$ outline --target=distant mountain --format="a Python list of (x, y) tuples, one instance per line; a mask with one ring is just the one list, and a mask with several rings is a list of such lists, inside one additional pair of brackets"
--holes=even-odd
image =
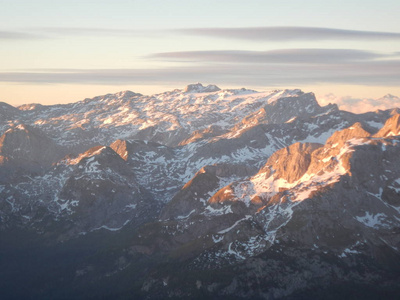
[[(394, 298), (400, 290), (400, 109), (395, 109), (357, 114), (341, 111), (333, 103), (321, 108), (313, 94), (295, 90), (260, 92), (245, 89), (223, 90), (214, 85), (204, 86), (198, 83), (179, 90), (148, 96), (128, 91), (96, 97), (71, 104), (50, 106), (26, 105), (15, 108), (6, 104), (0, 104), (0, 252), (3, 259), (0, 274), (0, 287), (7, 299), (34, 298), (108, 298), (161, 299), (165, 298), (266, 299), (377, 298), (379, 294)], [(17, 289), (17, 282), (26, 282), (26, 289)]]

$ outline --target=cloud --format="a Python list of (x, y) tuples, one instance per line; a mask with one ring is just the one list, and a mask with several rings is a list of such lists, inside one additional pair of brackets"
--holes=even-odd
[(45, 37), (39, 35), (30, 33), (13, 31), (0, 31), (0, 40), (22, 40), (41, 39)]
[(400, 40), (400, 33), (390, 32), (366, 31), (329, 28), (313, 27), (244, 27), (240, 28), (195, 28), (175, 30), (184, 34), (202, 36), (255, 41), (310, 41), (333, 40), (388, 40)]
[(267, 63), (271, 64), (282, 63), (309, 64), (333, 64), (356, 61), (368, 61), (381, 58), (386, 58), (394, 55), (383, 55), (367, 51), (348, 49), (279, 49), (281, 50), (261, 51), (247, 51), (229, 50), (207, 51), (196, 51), (174, 52), (156, 53), (148, 57), (167, 61), (212, 62), (247, 63)]
[(31, 28), (22, 32), (12, 32), (4, 31), (0, 32), (0, 39), (12, 38), (27, 39), (42, 36), (46, 36), (54, 38), (66, 36), (103, 36), (107, 37), (111, 36), (126, 37), (157, 37), (171, 35), (184, 35), (212, 37), (226, 39), (232, 39), (252, 41), (273, 41), (277, 42), (294, 41), (315, 41), (338, 40), (349, 40), (353, 41), (357, 40), (368, 41), (400, 40), (400, 33), (392, 32), (366, 31), (316, 27), (291, 27), (252, 27), (230, 28), (199, 28), (177, 29), (169, 29), (149, 30), (97, 28), (83, 27), (61, 27)]
[(231, 63), (214, 63), (187, 64), (173, 67), (149, 69), (78, 69), (44, 70), (13, 72), (0, 72), (0, 82), (35, 83), (111, 84), (167, 84), (176, 85), (189, 82), (212, 82), (219, 84), (250, 86), (295, 86), (325, 84), (346, 84), (392, 86), (400, 86), (400, 60), (378, 60), (374, 61), (348, 62), (332, 64), (312, 64), (308, 65), (288, 63), (278, 63), (266, 64), (244, 63), (237, 64)]
[(168, 31), (162, 30), (146, 30), (124, 29), (93, 28), (65, 27), (48, 27), (46, 28), (32, 28), (21, 31), (0, 31), (0, 40), (18, 40), (45, 39), (55, 39), (65, 37), (119, 37), (132, 38), (136, 37), (147, 38), (153, 38), (165, 36)]
[(63, 36), (87, 36), (124, 37), (135, 37), (139, 36), (142, 37), (152, 37), (156, 36), (165, 35), (165, 31), (161, 30), (146, 30), (124, 29), (98, 28), (89, 28), (81, 27), (83, 28), (73, 27), (55, 27), (53, 28), (46, 28), (36, 29), (41, 33), (56, 37)]
[[(211, 64), (151, 69), (47, 69), (23, 72), (0, 72), (0, 82), (6, 82), (36, 84), (56, 84), (141, 85), (156, 85), (183, 86), (190, 82), (207, 82), (219, 85), (252, 87), (253, 86), (263, 86), (267, 88), (296, 87), (315, 85), (332, 84), (375, 86), (386, 86), (391, 87), (400, 85), (400, 62), (393, 62), (377, 63), (357, 66), (353, 65), (345, 67), (332, 64), (331, 67), (315, 65), (306, 68), (302, 65), (280, 64), (269, 65), (255, 64)], [(325, 105), (329, 103), (337, 103), (340, 109), (358, 113), (382, 109), (382, 110), (400, 106), (400, 98), (389, 95), (379, 99), (364, 98), (360, 99), (349, 97), (340, 97), (330, 94), (318, 99), (321, 105)]]
[(328, 94), (322, 97), (319, 97), (318, 101), (321, 105), (325, 105), (329, 103), (336, 103), (340, 109), (348, 111), (355, 113), (361, 113), (378, 110), (378, 109), (383, 110), (390, 109), (394, 107), (400, 107), (400, 98), (389, 94), (381, 98), (376, 99), (372, 98), (354, 98), (349, 96), (339, 97), (332, 94)]
[(396, 53), (386, 55), (367, 51), (347, 49), (284, 49), (269, 51), (239, 51), (235, 50), (217, 51), (194, 51), (157, 53), (148, 57), (152, 59), (159, 59), (165, 61), (178, 61), (183, 63), (214, 66), (213, 70), (209, 69), (211, 73), (220, 72), (227, 70), (224, 75), (224, 79), (230, 78), (235, 74), (242, 74), (243, 80), (258, 82), (262, 79), (276, 85), (292, 85), (333, 83), (338, 84), (376, 85), (391, 86), (400, 84), (400, 62)]

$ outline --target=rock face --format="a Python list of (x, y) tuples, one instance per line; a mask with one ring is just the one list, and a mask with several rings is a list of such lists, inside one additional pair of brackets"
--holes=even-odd
[(387, 120), (384, 126), (379, 131), (379, 132), (374, 136), (379, 137), (398, 136), (400, 133), (400, 114), (396, 114), (391, 117), (391, 118)]
[(160, 215), (161, 219), (184, 219), (194, 212), (203, 208), (206, 203), (206, 201), (210, 196), (221, 188), (227, 183), (236, 179), (250, 176), (255, 173), (256, 168), (245, 165), (223, 164), (217, 164), (215, 165), (203, 167), (190, 181), (189, 180), (164, 208)]
[[(313, 94), (295, 90), (274, 91), (261, 93), (247, 89), (221, 90), (213, 85), (192, 84), (184, 89), (148, 96), (127, 91), (97, 97), (72, 104), (50, 106), (26, 105), (17, 108), (0, 103), (0, 252), (3, 258), (0, 286), (5, 298), (78, 298), (84, 295), (94, 298), (117, 298), (160, 299), (167, 298), (256, 299), (349, 298), (376, 298), (384, 292), (389, 298), (400, 293), (400, 115), (398, 109), (365, 113), (358, 115), (339, 110), (336, 105), (320, 107)], [(27, 290), (15, 289), (15, 282), (26, 282)]]
[(184, 90), (185, 93), (204, 93), (215, 92), (220, 91), (220, 88), (215, 85), (209, 85), (205, 87), (200, 83), (196, 83), (198, 84), (191, 84), (187, 86)]
[(60, 147), (51, 139), (47, 137), (44, 133), (37, 129), (27, 125), (20, 124), (5, 131), (3, 135), (0, 138), (0, 164), (2, 165), (0, 169), (0, 181), (6, 182), (12, 180), (18, 180), (18, 177), (34, 174), (39, 174), (48, 169), (53, 163), (58, 161), (65, 154), (65, 150)]
[(315, 149), (316, 149), (322, 146), (320, 144), (300, 143), (296, 143), (281, 149), (275, 152), (269, 159), (267, 163), (267, 169), (263, 168), (260, 172), (266, 172), (266, 176), (273, 175), (267, 171), (274, 170), (274, 174), (276, 178), (281, 178), (290, 183), (294, 182), (301, 178), (307, 170), (310, 164), (311, 160), (311, 155)]
[[(110, 147), (100, 147), (90, 149), (76, 158), (63, 160), (60, 164), (64, 164), (67, 166), (74, 166), (60, 192), (58, 201), (61, 205), (61, 209), (66, 211), (71, 217), (74, 223), (75, 229), (81, 229), (80, 234), (103, 228), (110, 230), (118, 230), (129, 223), (138, 225), (153, 218), (158, 206), (154, 201), (149, 192), (138, 183), (134, 172)], [(142, 213), (147, 217), (141, 217)]]

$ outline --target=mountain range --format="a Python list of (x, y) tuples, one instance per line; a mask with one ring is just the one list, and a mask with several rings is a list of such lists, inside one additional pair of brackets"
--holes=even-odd
[(204, 86), (198, 82), (184, 88), (150, 96), (127, 91), (97, 97), (70, 104), (46, 106), (33, 104), (16, 107), (0, 102), (0, 255), (1, 259), (0, 286), (5, 299), (109, 299), (337, 299), (375, 299), (383, 295), (387, 299), (396, 299), (400, 293), (400, 108), (356, 114), (341, 110), (334, 104), (320, 107), (313, 93), (305, 93), (300, 90), (277, 90), (262, 92), (246, 89), (221, 89), (214, 85)]

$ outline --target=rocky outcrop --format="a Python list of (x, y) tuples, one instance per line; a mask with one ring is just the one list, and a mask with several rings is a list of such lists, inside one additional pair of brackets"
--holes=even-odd
[(0, 181), (4, 181), (18, 179), (17, 177), (35, 174), (40, 174), (47, 170), (65, 154), (65, 150), (60, 147), (51, 139), (47, 137), (44, 133), (37, 129), (27, 125), (20, 124), (19, 125), (7, 130), (0, 138)]
[(118, 140), (113, 143), (110, 146), (121, 158), (125, 160), (130, 168), (135, 172), (137, 180), (141, 185), (146, 187), (148, 191), (152, 194), (152, 197), (162, 203), (169, 201), (173, 196), (182, 186), (182, 173), (184, 173), (184, 165), (176, 151), (166, 146), (153, 142), (138, 140), (124, 141), (126, 140)]
[(154, 201), (149, 192), (138, 183), (134, 172), (111, 148), (99, 146), (88, 150), (74, 159), (64, 160), (63, 164), (75, 166), (72, 172), (68, 173), (68, 178), (60, 191), (58, 201), (65, 212), (75, 224), (74, 231), (87, 232), (99, 229), (118, 230), (128, 223), (132, 226), (136, 226), (150, 220), (155, 216), (158, 210), (158, 204)]
[(0, 151), (1, 155), (6, 156), (13, 160), (23, 160), (35, 162), (44, 166), (48, 166), (57, 161), (63, 154), (58, 152), (61, 150), (55, 143), (54, 141), (47, 137), (44, 133), (37, 129), (27, 125), (21, 124), (5, 132), (0, 138)]
[(19, 114), (20, 113), (18, 109), (6, 103), (2, 102), (0, 102), (0, 115), (2, 119), (3, 122), (7, 120), (12, 120), (16, 118)]
[(296, 143), (289, 146), (279, 150), (274, 153), (268, 160), (266, 166), (261, 169), (260, 172), (265, 173), (266, 179), (273, 174), (277, 178), (281, 178), (285, 180), (289, 183), (293, 183), (302, 177), (308, 169), (311, 161), (311, 155), (316, 149), (321, 147), (321, 144), (301, 143)]
[(227, 183), (239, 178), (245, 178), (252, 175), (256, 172), (256, 168), (246, 165), (224, 164), (215, 164), (217, 165), (205, 166), (189, 181), (182, 188), (163, 209), (160, 216), (161, 220), (176, 219), (182, 219), (187, 217), (196, 212), (196, 214), (204, 211), (205, 207), (207, 207), (207, 200)]
[(394, 115), (386, 121), (385, 125), (374, 135), (377, 137), (381, 137), (396, 136), (400, 135), (400, 114), (396, 114)]
[(288, 97), (283, 97), (267, 102), (269, 103), (259, 110), (251, 114), (242, 120), (241, 126), (260, 124), (260, 123), (267, 124), (278, 124), (292, 121), (296, 118), (301, 119), (307, 118), (311, 116), (322, 115), (338, 111), (338, 107), (334, 104), (330, 104), (324, 107), (321, 107), (316, 100), (314, 93), (304, 93), (298, 90), (296, 91)]
[(205, 87), (200, 83), (196, 83), (198, 84), (189, 84), (184, 90), (185, 93), (204, 93), (215, 92), (220, 91), (220, 88), (215, 85), (209, 85)]

